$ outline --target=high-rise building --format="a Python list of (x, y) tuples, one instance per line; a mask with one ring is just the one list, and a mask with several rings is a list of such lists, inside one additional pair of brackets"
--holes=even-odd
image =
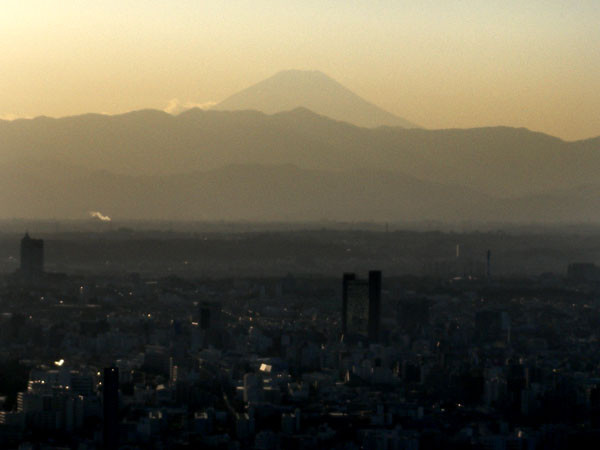
[(380, 329), (381, 317), (381, 290), (382, 276), (381, 271), (370, 271), (368, 284), (369, 286), (369, 305), (368, 328), (368, 334), (369, 342), (374, 343), (379, 342), (381, 335)]
[(366, 336), (368, 332), (368, 284), (366, 281), (357, 279), (354, 273), (345, 273), (343, 276), (342, 299), (342, 333), (346, 336), (350, 334), (362, 336)]
[(103, 438), (103, 444), (105, 449), (114, 449), (118, 448), (119, 434), (119, 382), (119, 370), (115, 367), (109, 367), (104, 369), (103, 386), (103, 415), (104, 419)]
[(221, 321), (221, 304), (218, 302), (211, 302), (205, 301), (200, 303), (199, 308), (199, 325), (201, 330), (213, 330), (220, 326), (219, 325)]
[(20, 252), (20, 270), (23, 275), (28, 276), (34, 276), (42, 274), (44, 269), (44, 241), (40, 239), (32, 239), (27, 232), (21, 241)]
[(345, 335), (348, 333), (348, 299), (350, 283), (356, 279), (355, 274), (351, 273), (343, 273), (342, 296), (342, 334)]
[(342, 332), (345, 336), (350, 335), (367, 338), (370, 343), (375, 343), (379, 341), (380, 335), (381, 309), (381, 271), (369, 271), (369, 280), (360, 280), (352, 273), (346, 273), (343, 275), (342, 298)]

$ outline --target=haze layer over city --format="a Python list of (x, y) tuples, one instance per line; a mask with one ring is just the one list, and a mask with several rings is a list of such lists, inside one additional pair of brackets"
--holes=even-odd
[(301, 1), (74, 1), (10, 0), (0, 3), (0, 255), (0, 449), (365, 449), (369, 450), (488, 449), (596, 449), (600, 440), (600, 81), (600, 2), (551, 0)]

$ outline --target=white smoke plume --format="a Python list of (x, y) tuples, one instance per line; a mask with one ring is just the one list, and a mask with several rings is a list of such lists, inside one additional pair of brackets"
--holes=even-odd
[(88, 214), (90, 214), (90, 217), (96, 218), (103, 222), (109, 222), (113, 220), (108, 216), (102, 214), (101, 212), (97, 211), (92, 211)]

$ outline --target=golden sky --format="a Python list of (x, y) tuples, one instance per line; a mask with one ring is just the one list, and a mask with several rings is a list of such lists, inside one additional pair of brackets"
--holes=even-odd
[(175, 99), (184, 104), (205, 104), (216, 101), (284, 69), (309, 69), (322, 71), (371, 102), (426, 128), (471, 127), (497, 125), (525, 127), (571, 140), (600, 135), (600, 1), (596, 0), (333, 0), (233, 0), (221, 1), (199, 0), (60, 0), (1, 0), (0, 5), (0, 117), (63, 116), (89, 112), (118, 113), (144, 108), (165, 109)]

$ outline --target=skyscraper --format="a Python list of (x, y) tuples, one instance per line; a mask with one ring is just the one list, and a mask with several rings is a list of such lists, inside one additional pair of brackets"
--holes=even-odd
[(368, 328), (368, 334), (369, 342), (374, 343), (379, 342), (380, 336), (381, 310), (381, 282), (382, 276), (381, 271), (370, 271), (368, 284), (369, 286), (369, 305)]
[(104, 369), (103, 386), (103, 415), (104, 419), (103, 438), (103, 444), (105, 449), (115, 449), (118, 447), (119, 429), (119, 394), (118, 390), (119, 384), (119, 372), (117, 367), (109, 367)]
[(42, 275), (44, 268), (44, 241), (40, 239), (32, 239), (27, 232), (21, 241), (20, 254), (20, 270), (22, 274), (29, 277), (31, 276)]
[(221, 320), (221, 310), (222, 308), (220, 302), (214, 302), (204, 301), (199, 304), (198, 308), (199, 312), (199, 321), (200, 329), (203, 330), (214, 329), (218, 327)]
[(342, 334), (346, 335), (348, 332), (348, 298), (350, 283), (356, 279), (355, 274), (351, 273), (343, 273), (342, 300)]
[(360, 280), (352, 273), (346, 273), (343, 275), (342, 298), (342, 333), (345, 335), (353, 335), (358, 337), (367, 338), (370, 343), (375, 343), (379, 341), (380, 335), (381, 309), (381, 271), (369, 271), (369, 280)]

